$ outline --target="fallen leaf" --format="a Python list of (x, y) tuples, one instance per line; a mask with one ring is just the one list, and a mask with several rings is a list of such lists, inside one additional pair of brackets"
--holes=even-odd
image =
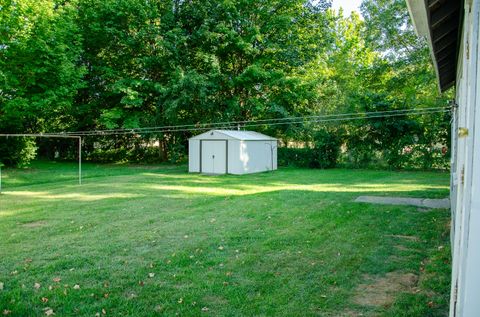
[(139, 281), (139, 283), (138, 284), (143, 287), (144, 286), (144, 282), (143, 281)]
[(225, 275), (228, 276), (232, 276), (232, 272), (226, 272)]
[(183, 298), (180, 298), (178, 301), (179, 304), (183, 303)]
[(96, 317), (100, 317), (100, 313), (98, 311), (95, 315)]
[(76, 290), (80, 289), (80, 286), (77, 284), (76, 283), (73, 287), (73, 289), (77, 289)]
[(48, 302), (48, 298), (44, 297), (42, 297), (41, 300), (43, 303), (47, 303)]
[(52, 279), (54, 283), (55, 282), (58, 283), (59, 281), (60, 283), (61, 279), (60, 277), (56, 277)]
[(8, 315), (13, 311), (6, 309), (4, 309), (3, 311), (3, 315)]
[(24, 261), (27, 263), (31, 263), (33, 260), (30, 258), (26, 258)]
[(102, 308), (102, 314), (105, 315), (106, 315), (106, 310)]
[(153, 268), (154, 266), (153, 262), (152, 264), (151, 262), (149, 265), (150, 268)]
[(202, 310), (202, 312), (206, 312), (210, 310), (209, 309), (208, 307), (204, 307), (200, 310)]
[(39, 289), (41, 286), (41, 284), (39, 283), (35, 283), (34, 286), (35, 289)]
[(50, 290), (54, 289), (53, 288), (51, 285), (47, 288)]
[(50, 316), (55, 314), (52, 308), (51, 310), (50, 308), (46, 310), (45, 309), (45, 314), (46, 316)]
[(162, 312), (163, 310), (163, 306), (159, 305), (155, 306), (154, 310), (157, 312)]
[(19, 271), (15, 270), (11, 272), (11, 275), (15, 275), (19, 273), (17, 272)]
[(155, 275), (155, 273), (150, 273), (148, 274), (149, 278), (153, 278)]
[(104, 298), (108, 298), (109, 297), (109, 293), (105, 293), (104, 296)]
[(219, 246), (218, 249), (219, 250), (224, 250), (224, 247), (223, 246)]
[(0, 290), (3, 290), (4, 288), (4, 283), (2, 282), (0, 282)]

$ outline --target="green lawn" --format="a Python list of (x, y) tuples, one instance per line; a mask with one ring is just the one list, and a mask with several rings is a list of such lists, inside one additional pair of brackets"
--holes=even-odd
[(75, 165), (38, 163), (28, 170), (4, 170), (4, 192), (0, 197), (0, 284), (1, 312), (14, 316), (44, 316), (53, 312), (58, 316), (132, 316), (417, 316), (447, 316), (450, 255), (447, 210), (422, 211), (414, 207), (361, 204), (351, 201), (359, 195), (389, 195), (442, 198), (448, 195), (448, 173), (341, 170), (282, 169), (276, 172), (241, 176), (205, 176), (186, 173), (186, 167), (160, 166), (84, 165), (84, 185), (75, 184)]

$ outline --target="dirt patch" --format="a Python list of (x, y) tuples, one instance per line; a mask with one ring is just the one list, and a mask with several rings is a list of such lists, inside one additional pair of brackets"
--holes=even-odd
[(411, 241), (415, 241), (415, 242), (419, 241), (419, 238), (415, 236), (399, 235), (386, 235), (386, 237), (391, 237), (395, 238), (408, 240)]
[(346, 310), (342, 312), (338, 315), (336, 316), (349, 317), (355, 317), (366, 316), (363, 313), (351, 310)]
[(22, 227), (29, 228), (35, 228), (44, 227), (48, 225), (47, 221), (40, 220), (42, 221), (37, 221), (25, 223), (21, 224)]
[(204, 301), (212, 305), (226, 305), (228, 304), (228, 300), (227, 300), (223, 297), (211, 295), (208, 295), (203, 298)]
[(398, 294), (402, 292), (414, 292), (414, 288), (418, 281), (418, 276), (411, 273), (391, 272), (382, 277), (378, 277), (366, 276), (367, 283), (361, 284), (356, 288), (356, 294), (353, 299), (354, 303), (364, 306), (374, 306), (378, 307), (391, 305)]
[(415, 252), (419, 251), (416, 249), (409, 248), (403, 245), (395, 245), (394, 248), (400, 251)]

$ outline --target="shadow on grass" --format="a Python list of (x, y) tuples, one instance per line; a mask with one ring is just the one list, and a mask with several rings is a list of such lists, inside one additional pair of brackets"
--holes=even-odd
[[(145, 171), (93, 179), (82, 186), (63, 183), (29, 186), (9, 191), (0, 198), (0, 237), (6, 247), (0, 251), (4, 261), (0, 274), (6, 277), (5, 286), (14, 288), (14, 292), (0, 293), (0, 303), (11, 305), (14, 298), (19, 310), (27, 306), (41, 313), (42, 306), (38, 296), (48, 296), (60, 315), (93, 315), (104, 306), (112, 315), (120, 315), (132, 306), (146, 308), (139, 316), (150, 316), (153, 308), (161, 302), (165, 314), (199, 315), (201, 307), (207, 307), (216, 315), (253, 315), (290, 316), (299, 314), (335, 316), (346, 310), (367, 314), (382, 312), (385, 308), (359, 307), (351, 302), (356, 286), (365, 282), (364, 275), (383, 275), (391, 271), (414, 272), (418, 275), (420, 265), (440, 243), (446, 243), (445, 226), (449, 214), (444, 209), (421, 214), (414, 207), (359, 204), (352, 201), (358, 195), (386, 193), (399, 196), (442, 197), (448, 193), (448, 177), (433, 174), (374, 171), (319, 171), (287, 169), (265, 174), (212, 177), (175, 172), (170, 173)], [(82, 285), (80, 290), (69, 293), (70, 297), (44, 289), (36, 290), (31, 287), (36, 280), (47, 286), (56, 275), (62, 276), (62, 283)], [(91, 293), (103, 295), (104, 291), (109, 293), (109, 299), (92, 300)], [(35, 221), (45, 225), (39, 227), (21, 225)], [(107, 292), (103, 287), (104, 279), (112, 283)], [(25, 265), (25, 258), (32, 258), (31, 264)], [(149, 272), (155, 272), (155, 278), (147, 278)], [(179, 305), (179, 298), (189, 303)], [(79, 306), (86, 311), (74, 312)]]

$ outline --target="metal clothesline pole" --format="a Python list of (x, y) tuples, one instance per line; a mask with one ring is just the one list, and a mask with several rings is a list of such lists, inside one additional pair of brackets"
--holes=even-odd
[[(81, 164), (82, 152), (82, 137), (78, 136), (61, 134), (34, 134), (30, 133), (24, 134), (14, 134), (2, 133), (4, 134), (0, 134), (0, 137), (34, 137), (39, 138), (37, 137), (52, 138), (63, 138), (78, 139), (78, 182), (80, 186), (82, 183), (82, 168)], [(1, 171), (0, 173), (0, 193), (1, 191)]]
[(79, 137), (78, 142), (78, 169), (79, 185), (83, 184), (82, 183), (82, 167), (81, 163), (82, 155), (82, 139), (83, 138)]
[(0, 195), (2, 192), (2, 175), (1, 170), (3, 165), (4, 164), (0, 163)]

